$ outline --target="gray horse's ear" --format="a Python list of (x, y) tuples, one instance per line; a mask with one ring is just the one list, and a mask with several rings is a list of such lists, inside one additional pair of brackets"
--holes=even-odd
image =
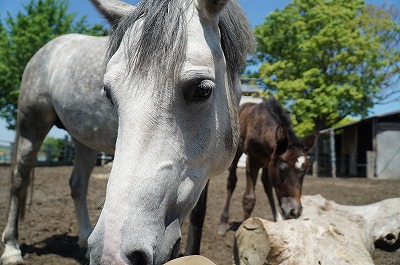
[(90, 0), (103, 17), (107, 19), (112, 26), (118, 24), (122, 17), (123, 17), (130, 12), (134, 10), (135, 7), (127, 3), (117, 0)]
[(199, 7), (202, 11), (207, 13), (209, 16), (214, 17), (218, 15), (223, 9), (229, 0), (199, 0), (198, 3)]

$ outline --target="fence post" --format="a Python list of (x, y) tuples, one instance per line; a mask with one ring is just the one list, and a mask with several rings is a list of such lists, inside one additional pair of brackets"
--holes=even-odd
[(336, 158), (335, 141), (335, 137), (334, 130), (332, 129), (330, 129), (330, 145), (331, 163), (331, 173), (333, 178), (336, 178)]
[(51, 149), (51, 145), (46, 145), (45, 148), (45, 157), (46, 155), (45, 161), (50, 164), (51, 164), (51, 155), (52, 151)]
[(64, 146), (63, 150), (64, 154), (63, 157), (63, 161), (66, 165), (68, 163), (69, 155), (69, 151), (68, 153), (69, 145), (68, 137), (69, 136), (65, 135), (64, 140)]
[(313, 177), (318, 177), (319, 173), (319, 157), (320, 139), (322, 137), (318, 137), (316, 141), (316, 143), (314, 149), (314, 160), (312, 166), (312, 173)]

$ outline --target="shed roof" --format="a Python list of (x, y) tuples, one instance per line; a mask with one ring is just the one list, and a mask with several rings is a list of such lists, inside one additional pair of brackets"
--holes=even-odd
[(333, 129), (333, 130), (337, 130), (365, 123), (370, 122), (375, 119), (379, 119), (390, 120), (399, 121), (400, 123), (400, 109), (394, 111), (378, 115), (370, 116), (355, 122), (350, 123), (345, 125), (329, 128), (320, 131), (322, 132), (326, 132)]
[(242, 93), (260, 93), (258, 92), (262, 91), (260, 87), (258, 85), (254, 84), (243, 84), (242, 82), (241, 87)]

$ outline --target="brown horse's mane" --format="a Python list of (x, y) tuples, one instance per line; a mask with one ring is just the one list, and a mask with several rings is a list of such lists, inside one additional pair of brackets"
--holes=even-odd
[(293, 130), (292, 123), (289, 114), (275, 97), (270, 97), (270, 98), (263, 100), (263, 103), (274, 118), (281, 127), (287, 132), (289, 139), (289, 143), (288, 148), (295, 147), (302, 149), (306, 148), (305, 147), (305, 143), (301, 138), (297, 137), (294, 131)]

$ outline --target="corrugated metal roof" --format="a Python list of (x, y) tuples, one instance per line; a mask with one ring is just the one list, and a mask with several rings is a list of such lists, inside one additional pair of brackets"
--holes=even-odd
[(334, 130), (343, 129), (343, 128), (353, 126), (357, 124), (362, 123), (369, 121), (373, 119), (377, 119), (384, 118), (392, 116), (400, 116), (400, 109), (394, 111), (378, 115), (367, 117), (358, 121), (354, 122), (344, 125), (341, 126), (328, 128), (320, 131), (321, 132), (323, 132), (328, 131), (332, 129)]
[(260, 87), (258, 85), (252, 84), (241, 84), (241, 87), (242, 93), (257, 93), (261, 91)]

